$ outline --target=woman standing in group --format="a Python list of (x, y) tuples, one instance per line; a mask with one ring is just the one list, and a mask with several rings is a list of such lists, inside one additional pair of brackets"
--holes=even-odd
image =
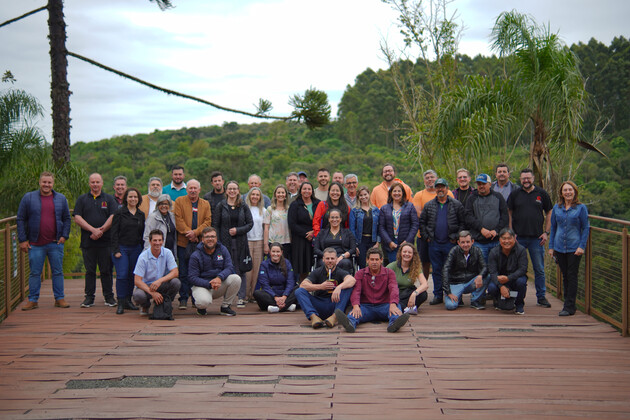
[[(396, 261), (389, 263), (387, 267), (395, 272), (399, 290), (399, 302), (405, 313), (409, 313), (413, 315), (417, 315), (417, 310), (419, 306), (427, 300), (427, 296), (428, 283), (421, 269), (421, 264), (418, 252), (414, 246), (408, 243), (406, 243), (400, 246), (396, 257)], [(415, 282), (419, 283), (418, 287)]]
[(263, 242), (264, 234), (263, 223), (265, 210), (264, 207), (262, 191), (257, 187), (252, 187), (246, 197), (246, 203), (251, 211), (253, 226), (251, 230), (247, 233), (248, 245), (250, 250), (252, 261), (252, 270), (246, 273), (246, 279), (247, 285), (245, 298), (247, 302), (255, 302), (254, 297), (254, 291), (256, 288), (259, 270), (263, 257)]
[(284, 185), (278, 185), (274, 191), (271, 206), (267, 207), (264, 217), (263, 223), (264, 229), (264, 238), (263, 242), (264, 248), (264, 254), (268, 255), (270, 251), (270, 244), (276, 242), (281, 244), (283, 248), (283, 254), (285, 258), (289, 259), (291, 254), (291, 237), (288, 222), (288, 207), (287, 203), (288, 191)]
[(380, 209), (379, 222), (379, 234), (384, 250), (387, 254), (389, 263), (395, 261), (398, 247), (404, 243), (413, 243), (419, 227), (419, 222), (416, 210), (412, 203), (408, 202), (405, 190), (400, 183), (394, 182), (388, 192), (388, 202)]
[(378, 221), (380, 212), (378, 208), (372, 205), (370, 201), (370, 191), (366, 186), (362, 186), (358, 191), (358, 200), (355, 208), (351, 209), (349, 217), (349, 227), (355, 238), (359, 250), (358, 259), (358, 264), (360, 268), (366, 267), (366, 258), (367, 250), (374, 246), (379, 246), (378, 239)]
[(292, 254), (291, 260), (295, 272), (299, 277), (300, 281), (307, 276), (311, 269), (313, 262), (313, 218), (314, 212), (320, 202), (318, 199), (313, 196), (313, 185), (309, 182), (303, 182), (300, 187), (297, 198), (291, 203), (288, 213), (288, 221), (291, 232)]
[(581, 257), (584, 253), (590, 230), (588, 215), (588, 211), (585, 205), (579, 202), (577, 185), (570, 181), (566, 181), (561, 184), (558, 203), (553, 207), (551, 217), (551, 229), (549, 239), (549, 254), (555, 258), (562, 274), (564, 297), (564, 306), (558, 316), (569, 316), (574, 315), (576, 308), (576, 300), (578, 285), (578, 274)]
[(327, 201), (321, 201), (318, 205), (313, 218), (313, 225), (314, 237), (317, 237), (321, 229), (328, 227), (329, 212), (333, 209), (339, 209), (342, 216), (342, 222), (343, 227), (348, 228), (349, 224), (348, 222), (350, 210), (344, 197), (343, 196), (343, 188), (341, 184), (337, 182), (332, 182), (329, 187)]
[(270, 249), (270, 257), (261, 264), (259, 277), (260, 289), (255, 291), (254, 294), (257, 303), (260, 309), (272, 313), (288, 311), (295, 311), (297, 299), (294, 294), (295, 284), (296, 286), (295, 274), (289, 261), (284, 257), (283, 252), (282, 245), (276, 242), (271, 244)]
[(356, 252), (356, 242), (354, 236), (349, 229), (341, 227), (342, 215), (340, 209), (333, 209), (329, 211), (329, 226), (322, 229), (320, 233), (314, 240), (314, 253), (319, 259), (320, 264), (323, 257), (323, 251), (327, 248), (334, 248), (337, 253), (337, 266), (349, 273), (353, 273), (353, 267), (351, 258)]
[(123, 196), (122, 205), (114, 214), (111, 227), (112, 233), (112, 258), (116, 271), (116, 289), (118, 304), (116, 314), (124, 314), (124, 309), (139, 310), (131, 301), (134, 284), (134, 277), (133, 273), (138, 258), (143, 249), (143, 238), (145, 223), (145, 215), (138, 207), (142, 201), (141, 193), (135, 188), (128, 188)]
[(158, 229), (163, 232), (164, 242), (164, 247), (170, 250), (175, 256), (176, 254), (177, 235), (174, 216), (171, 210), (172, 204), (171, 197), (167, 194), (163, 194), (158, 197), (155, 209), (146, 219), (144, 233), (143, 237), (144, 241), (144, 248), (149, 250), (150, 246), (149, 235), (152, 230)]
[(239, 184), (235, 181), (230, 181), (225, 185), (226, 198), (216, 206), (216, 214), (212, 218), (216, 223), (215, 227), (218, 233), (220, 241), (230, 252), (235, 271), (241, 278), (241, 286), (238, 293), (238, 298), (237, 307), (243, 308), (246, 304), (246, 280), (245, 273), (251, 270), (251, 260), (247, 238), (247, 233), (252, 229), (253, 225), (252, 214), (247, 205), (242, 200), (239, 188)]

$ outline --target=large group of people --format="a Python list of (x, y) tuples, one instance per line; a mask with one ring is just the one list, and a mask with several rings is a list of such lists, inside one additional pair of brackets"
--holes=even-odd
[[(103, 192), (103, 178), (96, 172), (89, 176), (89, 190), (75, 201), (73, 219), (81, 230), (81, 249), (86, 272), (83, 308), (94, 307), (98, 267), (105, 305), (116, 307), (117, 315), (128, 310), (148, 314), (151, 306), (171, 305), (178, 296), (178, 310), (188, 310), (188, 299), (199, 315), (206, 315), (213, 298), (222, 298), (219, 313), (233, 317), (238, 309), (255, 302), (261, 310), (273, 313), (302, 309), (313, 328), (333, 327), (338, 323), (351, 333), (362, 323), (379, 320), (388, 322), (387, 332), (397, 332), (428, 298), (429, 278), (434, 283), (430, 305), (443, 304), (448, 311), (463, 305), (463, 296), (470, 293), (470, 307), (484, 310), (488, 298), (496, 309), (524, 314), (529, 253), (533, 268), (538, 306), (551, 307), (546, 297), (544, 262), (545, 245), (558, 264), (563, 277), (565, 302), (560, 316), (574, 315), (578, 270), (589, 232), (587, 208), (578, 200), (578, 187), (569, 180), (562, 184), (558, 203), (554, 207), (547, 191), (536, 185), (532, 169), (520, 171), (520, 186), (511, 182), (507, 164), (496, 165), (494, 183), (488, 174), (477, 174), (474, 189), (470, 172), (463, 167), (456, 172), (457, 188), (451, 191), (448, 182), (431, 169), (423, 173), (424, 189), (413, 195), (411, 188), (396, 176), (394, 165), (384, 164), (381, 173), (383, 181), (372, 189), (359, 185), (358, 175), (318, 169), (315, 188), (304, 171), (288, 173), (285, 184), (276, 186), (270, 199), (263, 192), (259, 175), (251, 174), (244, 192), (237, 181), (225, 182), (222, 172), (211, 173), (212, 187), (204, 196), (198, 180), (185, 178), (184, 167), (173, 166), (169, 185), (156, 177), (149, 178), (147, 195), (128, 185), (125, 176), (115, 177), (112, 195)], [(26, 193), (20, 204), (17, 216), (19, 245), (30, 256), (29, 298), (22, 310), (37, 309), (44, 258), (49, 258), (56, 307), (66, 308), (62, 273), (63, 246), (69, 235), (71, 219), (67, 198), (54, 190), (54, 175), (44, 171), (39, 178), (39, 190)]]

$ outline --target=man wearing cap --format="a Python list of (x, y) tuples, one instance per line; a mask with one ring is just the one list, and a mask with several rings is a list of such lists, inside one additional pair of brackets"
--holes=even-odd
[(298, 174), (298, 190), (302, 183), (307, 182), (309, 181), (307, 173), (303, 171), (300, 171), (296, 174)]
[(477, 176), (476, 180), (477, 188), (467, 200), (465, 208), (465, 217), (466, 225), (470, 232), (474, 241), (474, 245), (481, 249), (485, 260), (487, 263), (489, 251), (498, 245), (499, 232), (509, 224), (509, 219), (507, 205), (502, 195), (491, 189), (491, 179), (489, 175), (481, 173)]
[(506, 203), (511, 193), (520, 188), (516, 185), (509, 180), (510, 175), (510, 171), (509, 166), (505, 163), (499, 163), (495, 168), (495, 175), (496, 181), (492, 183), (492, 189), (497, 192), (501, 193)]
[(412, 189), (400, 179), (396, 178), (395, 169), (393, 165), (387, 162), (382, 169), (382, 174), (383, 182), (380, 184), (374, 187), (371, 193), (371, 200), (372, 204), (380, 209), (383, 205), (387, 204), (389, 189), (395, 181), (399, 183), (404, 187), (406, 197), (411, 198), (412, 196)]
[(515, 303), (515, 313), (518, 315), (524, 315), (524, 300), (526, 295), (527, 285), (527, 270), (528, 266), (527, 251), (525, 248), (516, 242), (516, 236), (513, 230), (509, 228), (503, 228), (500, 233), (500, 246), (495, 248), (490, 251), (488, 262), (488, 271), (489, 275), (488, 294), (494, 296), (494, 304), (495, 308), (499, 307), (498, 301), (502, 298), (509, 299), (511, 290), (517, 292)]
[(430, 304), (438, 304), (443, 302), (442, 274), (444, 263), (451, 249), (456, 245), (459, 232), (465, 228), (464, 209), (461, 203), (448, 195), (448, 184), (445, 179), (440, 178), (435, 181), (436, 198), (426, 203), (420, 216), (420, 230), (422, 237), (428, 243), (428, 252), (433, 272), (432, 278), (434, 286), (433, 291), (434, 297)]

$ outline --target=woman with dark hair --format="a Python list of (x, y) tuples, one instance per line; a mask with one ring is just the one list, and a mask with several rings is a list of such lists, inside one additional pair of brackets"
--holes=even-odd
[(384, 250), (387, 254), (389, 263), (395, 261), (398, 247), (404, 243), (413, 243), (419, 227), (419, 222), (416, 209), (413, 204), (408, 201), (404, 187), (399, 183), (395, 181), (392, 185), (388, 193), (388, 202), (380, 209), (379, 224), (379, 233)]
[(313, 260), (313, 215), (320, 201), (313, 194), (313, 185), (309, 182), (303, 182), (300, 187), (297, 198), (289, 205), (288, 220), (291, 232), (292, 254), (291, 260), (295, 273), (300, 276), (300, 281), (307, 276), (312, 266)]
[(329, 211), (329, 227), (323, 228), (318, 236), (314, 239), (314, 253), (319, 259), (320, 264), (323, 257), (323, 251), (327, 248), (334, 248), (337, 253), (337, 266), (347, 272), (352, 274), (353, 268), (351, 258), (356, 252), (356, 242), (354, 236), (349, 229), (341, 227), (342, 215), (340, 209), (333, 209)]
[(575, 314), (576, 308), (576, 300), (578, 285), (578, 274), (581, 257), (584, 253), (590, 230), (587, 207), (579, 201), (577, 185), (570, 181), (564, 181), (560, 187), (558, 204), (553, 207), (551, 217), (551, 229), (549, 237), (549, 254), (554, 257), (562, 273), (564, 297), (564, 306), (558, 316), (570, 316)]
[(318, 205), (313, 218), (313, 225), (314, 237), (317, 237), (321, 229), (328, 227), (329, 212), (333, 209), (339, 209), (342, 217), (341, 223), (346, 228), (350, 227), (348, 223), (350, 210), (343, 195), (343, 186), (337, 182), (332, 182), (329, 187), (327, 201), (321, 201)]
[(225, 185), (226, 198), (216, 206), (216, 213), (212, 217), (215, 227), (217, 231), (219, 240), (230, 252), (234, 267), (235, 273), (241, 277), (241, 286), (238, 293), (238, 298), (237, 307), (245, 307), (246, 303), (246, 282), (245, 273), (251, 270), (251, 258), (248, 244), (247, 233), (253, 228), (253, 221), (250, 209), (242, 200), (239, 188), (239, 184), (235, 181), (230, 181)]
[(427, 300), (428, 294), (427, 295), (428, 284), (427, 280), (422, 272), (420, 258), (416, 249), (412, 244), (406, 243), (399, 247), (395, 261), (388, 264), (387, 267), (395, 272), (399, 290), (399, 301), (404, 313), (409, 313), (413, 315), (417, 315), (418, 307)]
[(118, 304), (116, 314), (124, 314), (124, 309), (139, 310), (131, 301), (134, 284), (134, 277), (133, 272), (139, 256), (143, 249), (143, 236), (145, 224), (145, 215), (138, 207), (142, 201), (142, 196), (136, 188), (128, 188), (123, 196), (122, 205), (114, 214), (111, 227), (112, 249), (112, 260), (116, 270), (116, 289)]
[(259, 270), (258, 281), (260, 288), (253, 293), (260, 310), (272, 313), (288, 311), (295, 311), (297, 299), (294, 294), (296, 284), (295, 277), (291, 264), (284, 256), (281, 243), (273, 242), (270, 247), (269, 258), (262, 262)]
[(379, 247), (378, 228), (378, 222), (380, 211), (377, 207), (372, 205), (370, 201), (370, 192), (367, 186), (361, 186), (358, 191), (358, 199), (355, 208), (352, 208), (349, 217), (349, 228), (354, 235), (358, 248), (358, 264), (360, 268), (366, 268), (366, 260), (367, 250), (375, 246)]
[(172, 251), (176, 256), (177, 235), (174, 215), (171, 210), (172, 206), (172, 202), (170, 196), (167, 194), (163, 194), (158, 197), (155, 209), (146, 219), (144, 233), (144, 249), (150, 249), (150, 242), (149, 235), (151, 231), (158, 229), (163, 232), (164, 243), (164, 247)]
[(265, 255), (268, 255), (270, 250), (270, 244), (277, 242), (283, 246), (284, 257), (288, 259), (291, 254), (291, 237), (288, 222), (288, 191), (284, 185), (278, 185), (274, 191), (271, 205), (265, 211), (263, 224), (264, 228), (264, 239), (263, 243)]

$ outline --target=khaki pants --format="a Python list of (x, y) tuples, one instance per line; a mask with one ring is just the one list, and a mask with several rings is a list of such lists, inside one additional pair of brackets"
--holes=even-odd
[(195, 306), (199, 309), (206, 309), (212, 302), (214, 298), (223, 297), (223, 302), (221, 306), (228, 306), (234, 303), (241, 283), (241, 277), (235, 274), (231, 274), (224, 280), (219, 288), (215, 290), (197, 286), (192, 286), (192, 294), (195, 302)]
[(259, 270), (263, 257), (263, 239), (258, 241), (248, 241), (250, 252), (252, 259), (252, 270), (246, 273), (247, 286), (246, 293), (246, 299), (249, 301), (253, 299), (253, 293), (255, 289), (257, 281)]

